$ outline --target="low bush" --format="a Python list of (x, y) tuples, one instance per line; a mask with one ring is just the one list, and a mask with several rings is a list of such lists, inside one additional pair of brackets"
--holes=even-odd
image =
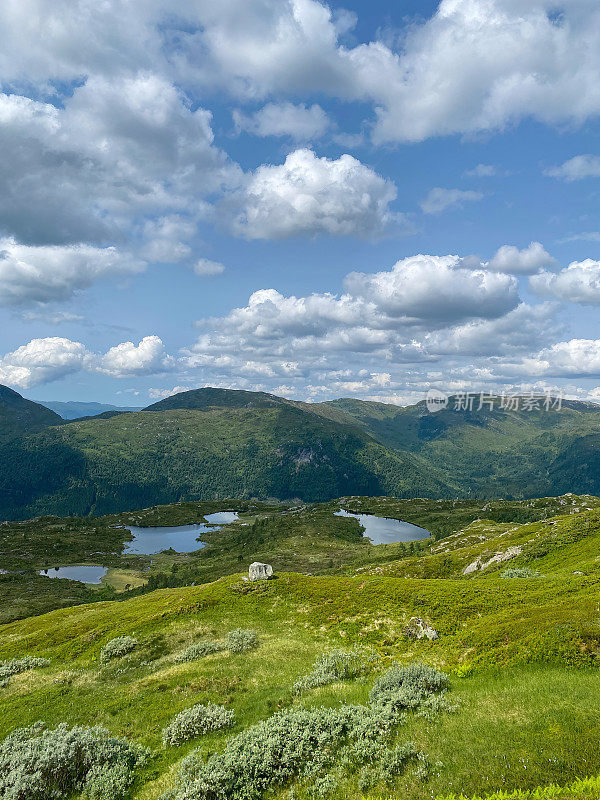
[(222, 642), (208, 639), (204, 639), (199, 642), (189, 646), (184, 650), (176, 654), (174, 659), (176, 663), (193, 662), (211, 654), (223, 651), (226, 647)]
[(359, 650), (346, 651), (338, 650), (333, 650), (324, 654), (316, 660), (311, 671), (297, 681), (294, 685), (294, 689), (297, 693), (309, 689), (339, 681), (349, 680), (358, 676), (366, 671), (374, 658)]
[(50, 663), (49, 659), (27, 656), (20, 658), (16, 658), (0, 662), (0, 685), (7, 685), (9, 678), (13, 676), (36, 668), (48, 666)]
[(162, 736), (164, 745), (178, 745), (192, 738), (233, 725), (235, 721), (235, 713), (222, 706), (213, 704), (203, 705), (199, 704), (186, 709), (176, 716), (168, 726), (163, 729)]
[(501, 573), (501, 577), (506, 579), (515, 578), (535, 578), (540, 577), (540, 571), (525, 567), (513, 567), (505, 570)]
[(131, 636), (120, 636), (108, 641), (102, 649), (100, 655), (100, 659), (101, 663), (106, 663), (113, 659), (118, 658), (132, 651), (138, 644), (138, 640)]
[(238, 628), (228, 633), (226, 640), (226, 646), (229, 651), (233, 653), (242, 653), (248, 651), (257, 647), (259, 643), (258, 635), (256, 631), (248, 629)]
[[(336, 789), (342, 772), (359, 772), (359, 784), (365, 789), (400, 774), (411, 762), (418, 762), (418, 775), (423, 776), (428, 769), (426, 757), (410, 744), (396, 747), (388, 746), (392, 727), (403, 719), (405, 708), (425, 707), (449, 686), (447, 676), (422, 665), (411, 667), (394, 667), (378, 680), (370, 705), (342, 705), (334, 708), (294, 709), (282, 711), (231, 738), (222, 752), (211, 755), (205, 761), (200, 750), (193, 751), (182, 763), (178, 783), (174, 789), (163, 796), (163, 800), (258, 800), (266, 791), (276, 789), (296, 778), (309, 785), (309, 793), (315, 797), (325, 797)], [(403, 706), (381, 700), (398, 691), (411, 691), (420, 698), (415, 704)]]
[(10, 800), (55, 800), (82, 791), (93, 800), (102, 800), (120, 797), (132, 781), (134, 768), (145, 761), (149, 755), (147, 751), (122, 739), (116, 738), (103, 728), (77, 727), (70, 728), (64, 723), (52, 730), (47, 730), (41, 721), (31, 726), (15, 730), (0, 744), (0, 797)]

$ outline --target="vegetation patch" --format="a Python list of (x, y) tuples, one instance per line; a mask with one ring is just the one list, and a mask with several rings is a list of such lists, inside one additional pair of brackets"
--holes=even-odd
[(208, 655), (223, 651), (227, 648), (224, 643), (220, 641), (209, 639), (204, 639), (192, 645), (175, 655), (174, 659), (176, 663), (192, 662), (200, 659)]
[(101, 663), (107, 663), (112, 660), (123, 656), (130, 652), (138, 646), (138, 640), (131, 636), (120, 636), (112, 639), (105, 644), (100, 653), (100, 659)]
[(374, 659), (373, 655), (368, 656), (361, 650), (356, 649), (351, 651), (333, 650), (322, 655), (315, 662), (311, 671), (299, 679), (294, 685), (294, 691), (298, 693), (306, 690), (340, 681), (350, 680), (366, 672), (371, 665)]
[(7, 686), (10, 677), (37, 668), (48, 666), (50, 663), (49, 659), (27, 656), (20, 658), (16, 658), (0, 662), (0, 687)]
[(259, 644), (259, 638), (256, 630), (237, 628), (228, 633), (226, 640), (226, 646), (229, 651), (233, 653), (243, 653), (256, 648)]
[(233, 711), (212, 703), (207, 705), (199, 704), (186, 709), (176, 716), (167, 727), (163, 728), (162, 737), (164, 745), (176, 746), (204, 734), (232, 726), (235, 721), (235, 715)]
[(28, 727), (15, 730), (0, 744), (0, 796), (9, 800), (51, 800), (69, 796), (76, 791), (84, 791), (88, 797), (97, 800), (121, 797), (133, 779), (133, 770), (147, 759), (149, 754), (146, 750), (114, 736), (102, 727), (69, 727), (65, 723), (52, 730), (46, 729), (42, 721)]

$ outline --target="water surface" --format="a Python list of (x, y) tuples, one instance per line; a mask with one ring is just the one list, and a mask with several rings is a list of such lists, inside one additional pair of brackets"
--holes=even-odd
[(413, 541), (430, 537), (431, 533), (420, 527), (410, 523), (394, 519), (365, 514), (356, 514), (348, 512), (342, 509), (334, 514), (338, 516), (356, 518), (365, 530), (363, 534), (375, 544), (380, 544)]
[(228, 524), (238, 519), (238, 512), (224, 511), (211, 514), (204, 516), (208, 523), (202, 523), (179, 526), (147, 527), (125, 526), (134, 536), (134, 540), (126, 544), (124, 553), (149, 555), (172, 549), (180, 553), (194, 552), (204, 547), (206, 543), (198, 540), (203, 533), (217, 531), (220, 525)]
[(102, 566), (76, 566), (66, 566), (40, 571), (40, 575), (52, 578), (59, 578), (79, 581), (83, 583), (96, 584), (100, 584), (102, 578), (107, 574), (107, 568)]

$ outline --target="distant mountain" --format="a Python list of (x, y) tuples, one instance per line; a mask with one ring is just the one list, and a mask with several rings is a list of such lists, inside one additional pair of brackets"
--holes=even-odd
[(94, 402), (74, 401), (38, 401), (42, 405), (58, 414), (62, 419), (69, 420), (95, 416), (106, 412), (113, 411), (124, 412), (141, 410), (141, 406), (135, 407), (124, 407)]
[(423, 402), (409, 407), (347, 399), (309, 405), (262, 393), (206, 388), (177, 394), (136, 413), (111, 412), (45, 429), (13, 439), (0, 447), (0, 517), (21, 518), (44, 514), (99, 514), (188, 499), (261, 498), (299, 498), (310, 503), (348, 495), (386, 495), (402, 497), (430, 497), (529, 498), (568, 492), (600, 494), (600, 406), (570, 401), (560, 409), (508, 411), (499, 407), (457, 411), (452, 406), (431, 415)]
[(49, 426), (60, 425), (63, 421), (60, 416), (42, 405), (26, 399), (10, 388), (0, 385), (0, 442), (38, 432)]

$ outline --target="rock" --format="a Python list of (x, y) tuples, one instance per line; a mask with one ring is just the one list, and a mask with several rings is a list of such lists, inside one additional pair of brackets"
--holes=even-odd
[(463, 569), (462, 575), (467, 575), (480, 570), (484, 570), (489, 566), (495, 563), (502, 563), (518, 556), (522, 553), (522, 546), (511, 546), (507, 550), (497, 553), (486, 561), (483, 561), (481, 558), (473, 562)]
[(273, 576), (273, 567), (269, 564), (258, 562), (253, 562), (249, 568), (249, 581), (266, 580)]
[(437, 640), (439, 636), (436, 630), (422, 619), (417, 617), (412, 617), (404, 631), (407, 637), (413, 639), (420, 639)]

